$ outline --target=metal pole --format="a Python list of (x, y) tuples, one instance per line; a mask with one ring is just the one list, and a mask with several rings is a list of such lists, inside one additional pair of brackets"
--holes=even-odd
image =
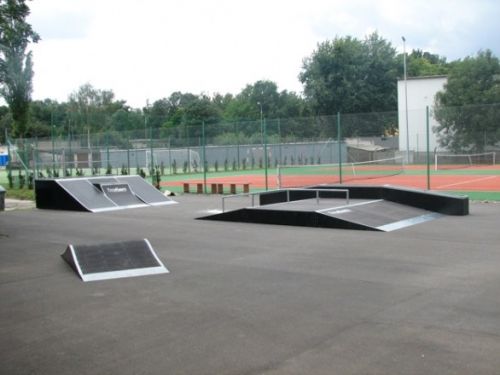
[(68, 130), (69, 148), (69, 155), (70, 161), (69, 159), (70, 165), (70, 174), (71, 176), (73, 172), (74, 162), (74, 156), (72, 150), (72, 143), (71, 124), (71, 120), (68, 120)]
[(267, 134), (266, 123), (265, 119), (263, 123), (264, 129), (263, 127), (264, 135), (264, 153), (265, 173), (265, 186), (266, 192), (268, 189), (268, 163), (267, 144)]
[(35, 136), (35, 143), (33, 151), (34, 169), (34, 179), (38, 178), (39, 174), (38, 157), (38, 138), (39, 137)]
[(280, 165), (283, 163), (282, 158), (282, 150), (281, 133), (281, 127), (280, 118), (278, 118), (278, 133), (279, 151), (279, 163)]
[[(152, 182), (154, 182), (155, 174), (154, 161), (154, 157), (153, 138), (153, 134), (152, 123), (150, 123), (150, 143), (151, 161), (151, 166), (150, 173), (152, 178)], [(146, 116), (146, 120), (147, 122), (147, 118)]]
[[(55, 151), (54, 132), (54, 125), (52, 122), (51, 129), (51, 133), (52, 151), (52, 169), (53, 177), (57, 177), (55, 175)], [(53, 120), (53, 113), (51, 116), (51, 120)]]
[(235, 122), (235, 131), (237, 147), (237, 169), (239, 170), (241, 169), (240, 162), (241, 157), (240, 156), (240, 142), (238, 128), (238, 124), (239, 123)]
[(204, 193), (207, 194), (207, 172), (206, 157), (205, 138), (205, 123), (206, 122), (202, 121), (202, 152), (203, 164), (202, 168), (203, 168), (204, 189)]
[(404, 36), (402, 37), (403, 43), (403, 47), (404, 53), (403, 58), (404, 72), (404, 76), (405, 98), (405, 108), (406, 130), (406, 138), (407, 160), (407, 164), (411, 163), (410, 162), (409, 136), (409, 130), (408, 109), (408, 104), (407, 83), (407, 74), (406, 53), (406, 49), (405, 44), (406, 40)]
[(427, 158), (426, 156), (427, 162), (427, 189), (430, 190), (430, 144), (429, 123), (429, 106), (426, 106), (426, 144), (427, 142), (426, 149)]
[(8, 158), (7, 163), (7, 172), (11, 171), (11, 167), (12, 157), (11, 153), (10, 142), (8, 138), (7, 128), (5, 128), (5, 141), (7, 145)]
[(105, 137), (106, 143), (106, 157), (107, 161), (106, 170), (106, 174), (112, 174), (110, 159), (109, 140), (109, 133), (106, 133)]
[(131, 174), (130, 159), (130, 135), (127, 139), (127, 174), (129, 175)]
[(169, 174), (172, 175), (172, 168), (171, 151), (171, 136), (169, 136), (168, 141), (168, 150), (169, 168)]
[(337, 137), (338, 151), (338, 155), (339, 161), (338, 159), (339, 171), (339, 183), (341, 184), (343, 183), (342, 164), (342, 155), (341, 134), (341, 127), (340, 116), (340, 112), (338, 112), (337, 115)]

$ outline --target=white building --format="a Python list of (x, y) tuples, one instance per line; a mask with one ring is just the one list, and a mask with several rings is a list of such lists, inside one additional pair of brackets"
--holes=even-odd
[[(406, 82), (406, 88), (407, 98), (405, 94), (405, 79), (398, 80), (398, 112), (399, 134), (399, 149), (406, 154), (407, 150), (410, 149), (410, 158), (414, 152), (426, 152), (426, 107), (428, 106), (431, 114), (429, 124), (430, 133), (429, 142), (429, 148), (432, 152), (438, 146), (436, 134), (431, 130), (438, 124), (432, 116), (436, 93), (443, 90), (447, 80), (447, 76), (430, 76), (424, 77), (408, 78)], [(408, 139), (407, 136), (407, 127), (408, 129)]]

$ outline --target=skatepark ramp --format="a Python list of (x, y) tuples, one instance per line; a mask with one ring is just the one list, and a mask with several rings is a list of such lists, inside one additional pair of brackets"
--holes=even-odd
[(169, 273), (169, 272), (158, 257), (150, 243), (147, 239), (139, 240), (87, 245), (77, 245), (69, 244), (65, 251), (61, 256), (79, 276), (84, 282), (157, 274)]
[[(387, 232), (407, 227), (439, 218), (445, 215), (468, 215), (468, 198), (433, 193), (425, 191), (402, 189), (395, 187), (355, 186), (337, 185), (335, 186), (319, 186), (302, 189), (287, 189), (253, 194), (249, 194), (255, 203), (255, 195), (259, 195), (259, 204), (227, 211), (199, 218), (205, 220), (228, 221), (271, 224), (332, 228), (379, 231)], [(348, 200), (344, 198), (344, 190), (348, 191)]]
[(176, 202), (165, 196), (140, 176), (133, 175), (129, 176), (89, 177), (72, 178), (42, 179), (35, 180), (36, 207), (42, 209), (54, 209), (99, 212), (133, 208), (175, 204)]

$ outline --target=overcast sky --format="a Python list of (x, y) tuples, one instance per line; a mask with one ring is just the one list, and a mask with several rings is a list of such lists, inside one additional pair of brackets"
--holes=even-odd
[(373, 0), (153, 0), (35, 0), (28, 2), (31, 12), (28, 21), (43, 39), (32, 47), (35, 73), (33, 99), (49, 98), (64, 101), (83, 84), (89, 83), (98, 89), (112, 90), (118, 99), (124, 100), (133, 107), (141, 108), (176, 91), (189, 92), (196, 94), (238, 93), (247, 85), (263, 79), (277, 82), (279, 89), (301, 93), (302, 86), (298, 79), (304, 57), (310, 56), (319, 42), (349, 35), (362, 39), (375, 30), (401, 52), (403, 48), (401, 36), (406, 36), (406, 50), (420, 49), (442, 55), (449, 61), (476, 54), (480, 49), (491, 49), (496, 56), (500, 57), (500, 2), (496, 0), (423, 0), (405, 1)]

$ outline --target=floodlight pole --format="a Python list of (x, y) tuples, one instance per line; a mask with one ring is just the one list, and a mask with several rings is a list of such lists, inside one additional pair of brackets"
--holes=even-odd
[(409, 131), (408, 110), (408, 104), (407, 83), (407, 74), (406, 53), (406, 49), (405, 44), (406, 40), (404, 36), (402, 36), (403, 46), (403, 58), (404, 76), (405, 98), (405, 108), (406, 130), (406, 136), (407, 160), (407, 164), (409, 164), (410, 160), (409, 138)]

